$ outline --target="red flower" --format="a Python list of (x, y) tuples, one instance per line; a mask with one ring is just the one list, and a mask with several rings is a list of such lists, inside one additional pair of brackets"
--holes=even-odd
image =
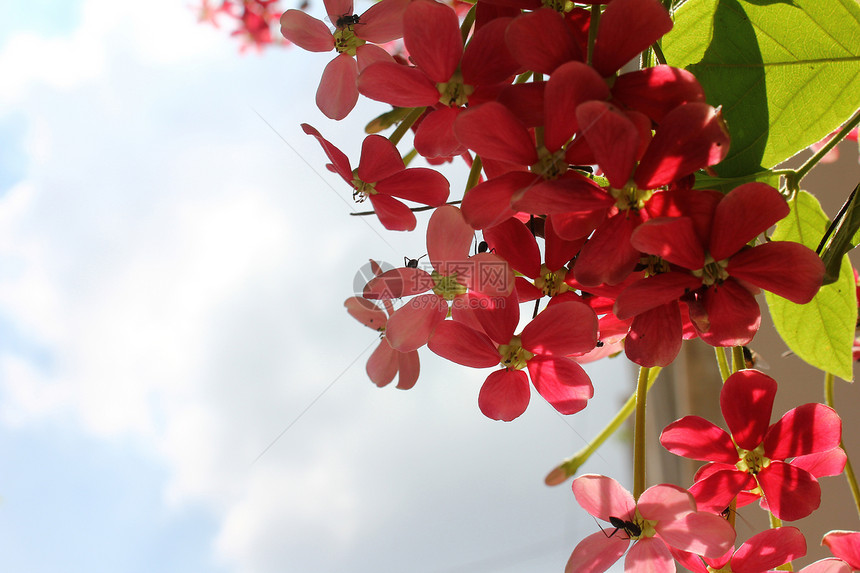
[(765, 497), (769, 509), (778, 518), (791, 521), (807, 516), (818, 507), (820, 500), (820, 487), (814, 475), (804, 469), (785, 461), (789, 458), (828, 451), (838, 446), (841, 438), (841, 419), (831, 408), (822, 404), (806, 404), (789, 411), (775, 424), (770, 424), (771, 411), (777, 387), (776, 381), (757, 370), (742, 370), (730, 376), (723, 386), (720, 399), (721, 410), (732, 435), (699, 416), (688, 416), (666, 426), (659, 441), (671, 452), (684, 457), (712, 462), (709, 475), (690, 488), (700, 505), (718, 511), (726, 507), (740, 491), (754, 489)]
[(819, 290), (824, 271), (823, 263), (813, 251), (800, 244), (787, 241), (773, 241), (750, 247), (746, 244), (789, 213), (789, 207), (777, 190), (763, 183), (748, 183), (738, 187), (709, 208), (704, 200), (696, 213), (680, 217), (661, 217), (647, 221), (632, 232), (631, 243), (637, 250), (659, 257), (673, 267), (667, 272), (657, 273), (626, 288), (616, 300), (616, 315), (622, 319), (641, 316), (650, 311), (647, 322), (634, 320), (632, 331), (649, 328), (649, 348), (627, 356), (641, 365), (656, 366), (655, 356), (666, 355), (665, 346), (677, 347), (681, 320), (676, 301), (682, 298), (688, 306), (691, 318), (701, 338), (712, 346), (735, 346), (749, 344), (758, 329), (760, 322), (760, 311), (754, 296), (756, 286), (800, 304), (808, 303)]
[(852, 569), (856, 570), (860, 569), (860, 532), (837, 530), (826, 533), (823, 538), (822, 544), (828, 547), (835, 556), (848, 563)]
[(522, 370), (526, 368), (537, 391), (561, 414), (572, 414), (583, 409), (593, 394), (592, 382), (580, 365), (565, 356), (590, 351), (596, 344), (597, 320), (593, 311), (583, 303), (572, 301), (549, 306), (527, 325), (518, 336), (514, 334), (520, 318), (516, 293), (504, 298), (470, 297), (465, 309), (473, 314), (482, 329), (478, 330), (456, 320), (440, 322), (427, 345), (431, 351), (452, 361), (470, 367), (485, 368), (501, 364), (504, 368), (491, 373), (482, 386), (478, 400), (481, 411), (489, 418), (510, 421), (521, 415), (527, 407), (530, 397), (528, 377)]
[(794, 527), (779, 527), (761, 532), (748, 539), (736, 550), (717, 558), (702, 558), (685, 552), (673, 551), (673, 554), (679, 562), (694, 573), (710, 573), (716, 570), (737, 573), (765, 573), (779, 566), (806, 555), (806, 541), (800, 530)]
[(346, 155), (322, 137), (316, 129), (307, 124), (302, 124), (303, 131), (317, 139), (330, 160), (329, 169), (338, 174), (354, 188), (353, 197), (357, 203), (369, 199), (381, 223), (389, 230), (414, 230), (416, 223), (415, 216), (409, 208), (394, 197), (433, 206), (443, 205), (449, 195), (449, 184), (443, 175), (429, 168), (406, 168), (397, 149), (387, 138), (377, 135), (370, 135), (364, 139), (359, 167), (353, 171)]
[(336, 28), (333, 34), (325, 23), (299, 10), (286, 10), (280, 20), (282, 35), (288, 40), (309, 51), (320, 52), (337, 51), (338, 55), (325, 67), (316, 97), (317, 106), (329, 118), (339, 120), (347, 116), (354, 107), (358, 98), (356, 83), (359, 71), (373, 63), (392, 59), (382, 48), (366, 42), (381, 44), (402, 37), (402, 15), (410, 0), (381, 0), (359, 16), (353, 15), (353, 0), (325, 0), (326, 12)]

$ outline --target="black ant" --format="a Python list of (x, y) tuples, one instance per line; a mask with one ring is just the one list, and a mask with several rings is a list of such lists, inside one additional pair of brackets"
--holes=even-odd
[(355, 14), (345, 14), (338, 17), (336, 21), (336, 27), (340, 29), (343, 28), (351, 28), (351, 26), (356, 25), (360, 23), (360, 16)]
[(425, 254), (415, 259), (411, 259), (407, 257), (404, 257), (404, 261), (405, 267), (410, 268), (417, 268), (419, 263), (419, 260), (427, 255)]
[(596, 348), (601, 348), (606, 344), (602, 341), (598, 340), (596, 343)]
[(478, 242), (476, 248), (476, 254), (489, 252), (492, 253), (496, 250), (494, 248), (490, 248), (486, 241), (482, 240), (483, 241)]
[(632, 521), (624, 520), (618, 517), (610, 516), (609, 519), (611, 525), (615, 528), (612, 533), (607, 535), (602, 527), (601, 530), (607, 538), (613, 537), (619, 530), (623, 530), (627, 534), (628, 539), (638, 537), (641, 535), (642, 531), (640, 526), (636, 523)]

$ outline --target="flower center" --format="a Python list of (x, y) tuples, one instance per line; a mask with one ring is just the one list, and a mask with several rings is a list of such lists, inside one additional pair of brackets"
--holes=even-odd
[(352, 184), (354, 188), (353, 194), (353, 198), (356, 203), (360, 203), (364, 202), (368, 196), (378, 193), (375, 189), (375, 183), (366, 182), (360, 179), (357, 175), (357, 170), (353, 172), (353, 177)]
[(552, 9), (563, 14), (572, 11), (574, 5), (572, 1), (568, 0), (542, 0), (542, 5)]
[(704, 286), (710, 286), (721, 283), (729, 277), (726, 267), (728, 264), (728, 258), (721, 261), (715, 261), (712, 256), (708, 253), (705, 258), (705, 264), (703, 268), (695, 271), (693, 271), (693, 275), (701, 278)]
[(645, 190), (639, 189), (632, 181), (620, 189), (610, 188), (609, 192), (616, 200), (616, 207), (621, 211), (636, 209), (642, 209), (645, 203), (650, 199), (654, 192), (653, 190)]
[(434, 270), (430, 275), (435, 284), (433, 288), (433, 292), (446, 300), (452, 300), (458, 295), (465, 294), (468, 290), (466, 286), (457, 281), (457, 272), (450, 275), (443, 275)]
[(554, 296), (569, 291), (570, 287), (564, 282), (567, 272), (564, 268), (554, 272), (549, 270), (546, 265), (542, 265), (540, 276), (535, 279), (534, 286), (541, 290), (544, 296)]
[(649, 255), (641, 260), (644, 267), (646, 277), (651, 277), (660, 274), (668, 272), (671, 270), (669, 263), (657, 255)]
[(500, 345), (498, 349), (501, 358), (499, 363), (506, 368), (520, 370), (526, 367), (527, 363), (534, 355), (534, 354), (521, 347), (520, 336), (514, 336), (507, 345)]
[(556, 179), (566, 172), (569, 166), (564, 157), (564, 152), (561, 148), (555, 152), (550, 152), (542, 145), (537, 148), (538, 162), (529, 167), (532, 172), (541, 176), (546, 180), (552, 180)]
[(446, 82), (436, 84), (440, 94), (439, 102), (447, 107), (460, 107), (468, 103), (468, 96), (474, 92), (475, 87), (463, 83), (462, 74), (458, 71)]
[(738, 452), (741, 459), (736, 463), (736, 467), (741, 471), (749, 473), (754, 475), (764, 468), (770, 465), (770, 459), (764, 456), (764, 446), (761, 444), (752, 450), (748, 450), (738, 447)]
[(355, 57), (357, 47), (364, 45), (366, 41), (357, 37), (352, 29), (352, 24), (347, 24), (341, 28), (339, 27), (333, 34), (334, 38), (335, 48), (338, 53), (346, 53), (351, 56)]

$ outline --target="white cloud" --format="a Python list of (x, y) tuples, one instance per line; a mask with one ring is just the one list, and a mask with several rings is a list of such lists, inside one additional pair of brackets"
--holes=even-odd
[[(29, 124), (27, 179), (0, 199), (0, 312), (25, 342), (48, 353), (46, 362), (33, 361), (13, 348), (0, 347), (1, 420), (6, 424), (37, 425), (50, 418), (109, 440), (130, 436), (158, 455), (170, 475), (164, 486), (166, 506), (202, 505), (220, 522), (213, 550), (232, 571), (260, 573), (271, 571), (439, 571), (497, 555), (502, 548), (527, 551), (551, 538), (566, 536), (551, 561), (562, 564), (570, 548), (570, 491), (543, 489), (542, 474), (583, 444), (538, 396), (524, 418), (511, 426), (483, 420), (476, 408), (477, 389), (486, 374), (447, 364), (424, 352), (419, 386), (408, 392), (374, 388), (364, 377), (366, 355), (347, 367), (376, 337), (349, 318), (340, 305), (351, 292), (353, 273), (371, 256), (395, 261), (424, 249), (420, 235), (375, 234), (360, 220), (348, 217), (337, 193), (349, 197), (338, 178), (323, 171), (324, 158), (315, 141), (300, 134), (296, 124), (307, 119), (350, 152), (357, 150), (361, 119), (333, 127), (311, 107), (316, 79), (299, 84), (293, 78), (318, 78), (317, 61), (295, 50), (245, 58), (234, 56), (231, 41), (191, 27), (183, 4), (159, 0), (142, 8), (105, 0), (86, 2), (80, 27), (65, 39), (15, 39), (0, 50), (0, 74), (10, 73), (0, 103), (16, 103)], [(336, 189), (330, 189), (255, 115), (257, 108)], [(570, 419), (584, 437), (594, 434), (603, 414)], [(302, 88), (302, 102), (288, 100), (283, 77)], [(299, 419), (258, 462), (253, 461), (287, 425)], [(22, 46), (30, 48), (26, 65), (9, 55)]]

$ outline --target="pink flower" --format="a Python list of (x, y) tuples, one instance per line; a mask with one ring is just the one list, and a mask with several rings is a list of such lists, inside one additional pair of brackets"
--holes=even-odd
[(478, 399), (480, 410), (491, 419), (510, 421), (521, 415), (527, 407), (530, 399), (529, 378), (522, 370), (526, 368), (537, 391), (561, 414), (571, 414), (582, 410), (593, 395), (593, 387), (586, 372), (566, 355), (587, 352), (596, 346), (597, 320), (593, 311), (584, 303), (572, 301), (551, 305), (539, 314), (516, 336), (515, 331), (519, 322), (519, 305), (514, 293), (506, 298), (491, 298), (472, 297), (464, 310), (473, 314), (480, 331), (458, 320), (444, 321), (437, 325), (428, 345), (431, 351), (452, 361), (469, 367), (484, 368), (500, 365), (505, 368), (489, 374), (482, 387)]
[(364, 139), (359, 167), (353, 171), (345, 154), (321, 136), (317, 130), (308, 124), (302, 124), (303, 131), (317, 139), (330, 160), (329, 169), (338, 174), (354, 188), (353, 197), (359, 203), (369, 199), (381, 223), (389, 230), (414, 230), (416, 223), (415, 216), (409, 208), (394, 197), (434, 206), (443, 204), (449, 195), (449, 184), (443, 175), (429, 168), (406, 168), (397, 149), (387, 138), (377, 135), (370, 135)]
[(694, 573), (709, 573), (715, 570), (736, 573), (764, 573), (807, 554), (806, 541), (800, 530), (794, 527), (779, 527), (761, 532), (748, 539), (735, 551), (716, 558), (703, 558), (684, 552), (672, 551), (678, 561)]
[(417, 350), (406, 352), (399, 352), (391, 347), (385, 335), (388, 319), (391, 313), (390, 302), (386, 301), (385, 312), (372, 302), (362, 297), (350, 297), (344, 304), (349, 314), (366, 326), (378, 331), (381, 339), (379, 344), (368, 360), (366, 367), (367, 374), (373, 383), (380, 387), (388, 385), (399, 372), (397, 388), (406, 390), (413, 387), (417, 380), (420, 368), (419, 358)]
[(826, 533), (821, 543), (829, 548), (833, 555), (848, 563), (852, 569), (856, 570), (860, 569), (860, 532), (837, 530)]
[(633, 544), (625, 559), (625, 573), (672, 573), (676, 570), (670, 548), (712, 558), (720, 557), (730, 549), (735, 540), (735, 530), (718, 515), (697, 511), (694, 498), (687, 490), (670, 484), (655, 485), (643, 492), (638, 501), (614, 479), (605, 476), (591, 474), (578, 477), (573, 482), (572, 488), (578, 502), (592, 516), (611, 523), (615, 530), (604, 529), (585, 538), (574, 548), (564, 573), (601, 573), (613, 565), (626, 552), (631, 540)]
[(838, 446), (841, 438), (841, 420), (834, 410), (823, 404), (806, 404), (790, 410), (776, 424), (769, 424), (777, 385), (775, 380), (756, 370), (741, 370), (729, 376), (722, 389), (720, 398), (721, 410), (732, 435), (699, 416), (688, 416), (666, 426), (659, 441), (671, 452), (687, 458), (713, 462), (708, 475), (690, 487), (700, 505), (716, 511), (726, 507), (740, 491), (754, 489), (765, 497), (769, 510), (778, 518), (791, 521), (807, 516), (819, 507), (821, 489), (814, 474), (785, 460), (791, 458), (828, 451)]
[(353, 15), (353, 0), (325, 0), (326, 12), (336, 28), (333, 34), (326, 24), (300, 10), (286, 10), (280, 20), (282, 36), (305, 50), (316, 52), (326, 52), (335, 50), (339, 53), (325, 68), (316, 96), (317, 107), (329, 118), (339, 120), (347, 116), (354, 107), (358, 98), (356, 83), (359, 71), (373, 63), (384, 61), (391, 61), (391, 57), (380, 47), (365, 42), (380, 44), (402, 37), (402, 15), (410, 0), (381, 0), (359, 16)]
[(494, 254), (485, 252), (470, 257), (469, 253), (473, 239), (473, 230), (465, 222), (458, 208), (446, 205), (436, 209), (428, 224), (427, 235), (428, 258), (432, 267), (431, 273), (419, 268), (409, 267), (394, 269), (372, 279), (365, 288), (364, 297), (372, 299), (389, 299), (417, 295), (393, 313), (388, 323), (387, 336), (392, 347), (403, 352), (416, 349), (427, 343), (435, 327), (449, 314), (449, 302), (456, 304), (470, 291), (482, 292), (491, 296), (505, 297), (512, 292), (514, 285), (513, 274), (506, 262)]

